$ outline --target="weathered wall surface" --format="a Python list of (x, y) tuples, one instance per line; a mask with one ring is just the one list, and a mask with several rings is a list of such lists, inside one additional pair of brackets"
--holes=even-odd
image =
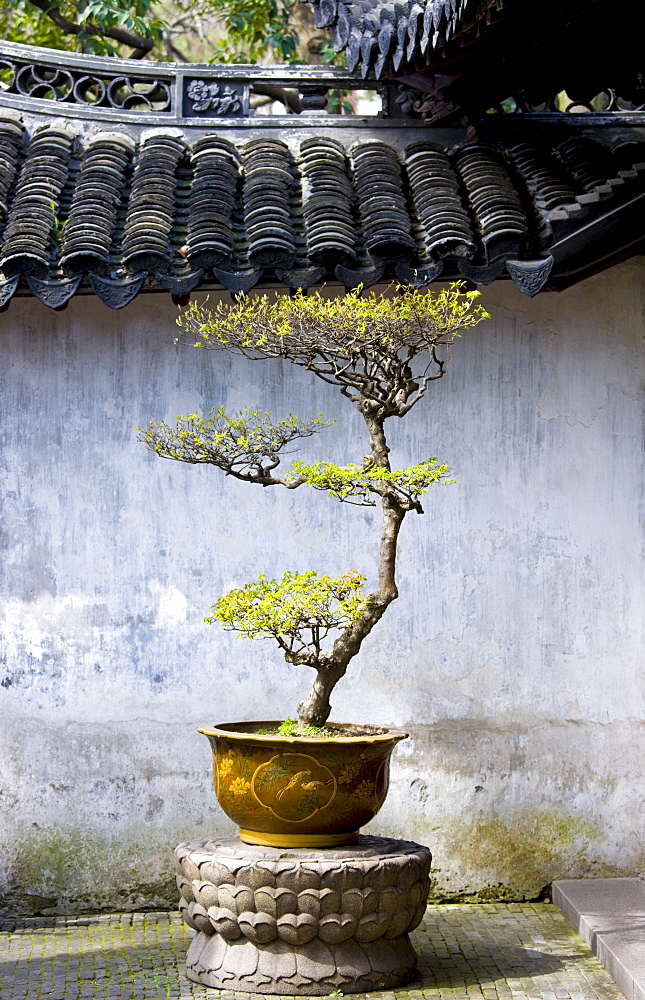
[[(295, 708), (310, 679), (305, 669), (288, 668), (269, 642), (246, 643), (201, 621), (214, 599), (230, 586), (286, 569), (375, 572), (376, 515), (312, 492), (256, 489), (224, 478), (215, 469), (164, 462), (136, 443), (136, 425), (221, 403), (234, 410), (248, 403), (281, 414), (322, 412), (339, 421), (303, 447), (302, 456), (359, 461), (365, 451), (359, 417), (336, 391), (298, 370), (173, 346), (175, 312), (166, 297), (143, 297), (117, 314), (90, 298), (76, 298), (61, 315), (25, 298), (0, 318), (1, 669), (0, 674), (0, 892), (6, 910), (47, 913), (174, 904), (169, 857), (178, 840), (231, 828), (213, 800), (208, 743), (193, 730), (198, 723), (281, 716)], [(643, 638), (642, 413), (645, 266), (637, 260), (562, 293), (529, 301), (508, 285), (487, 289), (484, 300), (494, 317), (454, 346), (449, 373), (407, 419), (390, 428), (397, 465), (436, 455), (451, 465), (457, 484), (430, 489), (424, 518), (410, 515), (403, 528), (399, 599), (336, 692), (333, 718), (407, 726), (413, 736), (396, 751), (391, 795), (373, 831), (415, 838), (434, 850), (436, 898), (532, 898), (555, 877), (585, 874), (634, 874), (643, 868), (645, 747)]]

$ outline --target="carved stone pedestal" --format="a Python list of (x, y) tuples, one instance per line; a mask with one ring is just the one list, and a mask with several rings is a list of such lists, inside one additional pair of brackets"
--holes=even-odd
[(176, 850), (180, 907), (185, 922), (197, 931), (187, 954), (187, 978), (206, 986), (253, 993), (324, 996), (336, 990), (346, 993), (390, 988), (412, 979), (418, 962), (407, 934), (421, 922), (426, 906), (431, 858), (428, 848), (413, 843), (362, 835), (356, 844), (338, 849), (281, 849), (247, 845), (233, 837), (182, 843)]

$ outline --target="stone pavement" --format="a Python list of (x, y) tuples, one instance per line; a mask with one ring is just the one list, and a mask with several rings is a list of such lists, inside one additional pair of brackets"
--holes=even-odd
[[(591, 1000), (622, 1000), (619, 990), (579, 936), (553, 904), (449, 904), (429, 907), (422, 926), (411, 936), (420, 960), (418, 978), (406, 987), (368, 994), (377, 1000)], [(194, 1000), (241, 1000), (254, 995), (213, 990), (188, 983), (183, 973), (184, 957), (192, 933), (175, 913), (137, 913), (89, 916), (0, 920), (0, 997), (4, 1000), (153, 1000), (184, 997)]]

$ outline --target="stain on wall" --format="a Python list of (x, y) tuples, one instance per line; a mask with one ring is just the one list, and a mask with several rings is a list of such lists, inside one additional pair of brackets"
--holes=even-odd
[[(170, 857), (178, 840), (232, 829), (213, 799), (208, 743), (194, 731), (198, 724), (291, 714), (310, 681), (306, 670), (286, 666), (270, 642), (245, 642), (202, 621), (218, 595), (257, 576), (313, 568), (337, 575), (353, 567), (375, 578), (377, 515), (341, 505), (314, 491), (255, 490), (212, 469), (161, 461), (136, 442), (137, 425), (224, 403), (232, 411), (248, 405), (304, 417), (320, 411), (338, 423), (301, 444), (304, 460), (359, 461), (366, 450), (360, 418), (336, 390), (281, 362), (256, 363), (173, 345), (175, 311), (163, 296), (148, 296), (115, 314), (91, 297), (74, 299), (62, 314), (29, 299), (16, 300), (0, 319), (0, 834), (0, 895), (4, 912), (45, 913), (172, 906)], [(400, 594), (335, 693), (333, 719), (405, 726), (413, 736), (396, 750), (390, 796), (371, 831), (417, 839), (433, 849), (435, 899), (536, 899), (555, 876), (636, 873), (643, 869), (644, 740), (642, 399), (645, 369), (643, 306), (644, 262), (637, 259), (562, 293), (527, 300), (508, 285), (486, 289), (484, 300), (493, 318), (455, 344), (448, 373), (408, 417), (391, 428), (393, 461), (405, 466), (434, 454), (451, 466), (456, 484), (430, 488), (423, 517), (407, 517), (401, 537)]]

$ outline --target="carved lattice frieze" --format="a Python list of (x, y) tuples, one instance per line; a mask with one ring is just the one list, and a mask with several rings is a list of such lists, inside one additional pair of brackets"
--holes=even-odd
[(24, 97), (97, 107), (105, 107), (129, 111), (166, 112), (171, 111), (171, 94), (170, 81), (161, 76), (117, 75), (106, 72), (88, 72), (84, 69), (64, 68), (3, 57), (0, 61), (0, 89), (6, 93), (14, 93)]

